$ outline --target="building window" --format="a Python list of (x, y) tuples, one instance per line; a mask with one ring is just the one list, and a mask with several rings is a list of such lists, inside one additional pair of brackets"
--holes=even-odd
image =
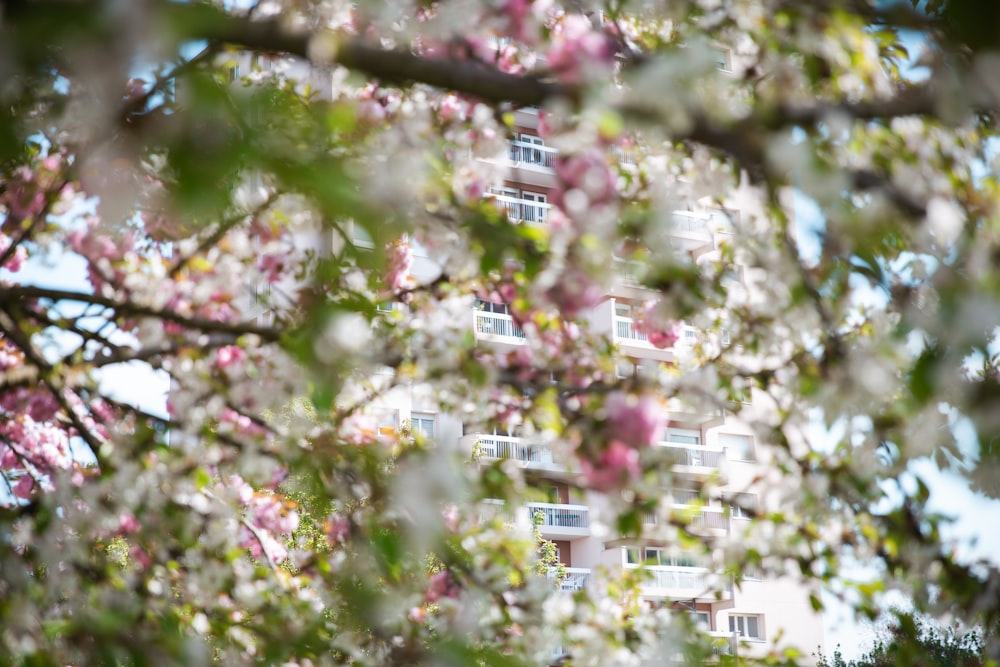
[(616, 377), (620, 379), (631, 379), (638, 376), (638, 367), (636, 363), (629, 359), (620, 359), (616, 361)]
[(700, 500), (700, 494), (695, 490), (674, 488), (670, 490), (670, 494), (673, 504), (680, 505), (689, 505), (698, 503)]
[(615, 316), (634, 319), (636, 319), (641, 316), (643, 312), (643, 308), (637, 305), (633, 305), (627, 302), (619, 301), (615, 301)]
[(763, 579), (760, 567), (755, 564), (748, 563), (743, 566), (741, 572), (741, 579), (748, 581), (759, 581)]
[(732, 64), (731, 51), (727, 48), (720, 47), (713, 49), (715, 57), (715, 62), (717, 69), (726, 72), (732, 72)]
[[(646, 547), (641, 549), (637, 548), (627, 548), (627, 562), (630, 564), (640, 564), (651, 566), (690, 567), (696, 567), (697, 565), (694, 557), (688, 554), (672, 555), (665, 549), (657, 547)], [(643, 559), (638, 558), (641, 552)]]
[(424, 439), (433, 439), (435, 436), (435, 416), (427, 413), (411, 413), (410, 425), (412, 435), (420, 434)]
[(746, 493), (742, 493), (734, 495), (730, 499), (730, 514), (732, 519), (751, 519), (756, 512), (756, 505), (757, 499), (755, 495)]
[(762, 615), (754, 614), (729, 614), (729, 626), (730, 632), (737, 633), (744, 638), (760, 640), (764, 638), (763, 631), (763, 620)]
[(729, 459), (743, 461), (755, 461), (755, 451), (753, 437), (749, 435), (719, 433), (719, 446), (725, 449)]
[(547, 166), (545, 163), (546, 152), (531, 146), (544, 146), (544, 140), (535, 135), (524, 133), (520, 133), (519, 138), (519, 145), (515, 146), (512, 152), (512, 159), (515, 161), (525, 162), (530, 164)]
[(701, 445), (701, 435), (700, 431), (688, 429), (680, 429), (670, 428), (667, 433), (667, 442), (679, 444), (692, 445)]
[(496, 303), (476, 298), (475, 309), (481, 312), (486, 312), (505, 315), (509, 314), (509, 309), (506, 303)]
[(545, 194), (526, 191), (522, 191), (521, 195), (522, 203), (520, 203), (520, 214), (519, 219), (527, 222), (538, 223), (545, 222), (547, 210), (547, 198)]
[(393, 435), (396, 431), (398, 423), (398, 413), (393, 410), (381, 409), (374, 412), (379, 435)]

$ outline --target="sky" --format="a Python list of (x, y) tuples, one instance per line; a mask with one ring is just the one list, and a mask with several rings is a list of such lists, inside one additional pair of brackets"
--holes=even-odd
[[(166, 396), (170, 383), (166, 373), (154, 370), (146, 364), (139, 362), (132, 362), (104, 368), (99, 373), (100, 388), (114, 399), (130, 405), (137, 406), (158, 416), (166, 416)], [(42, 287), (75, 291), (86, 293), (92, 291), (86, 277), (86, 262), (78, 255), (54, 249), (52, 254), (44, 258), (32, 256), (21, 271), (15, 276), (18, 283), (36, 285)], [(62, 344), (67, 346), (74, 345), (78, 338), (68, 333)], [(67, 307), (61, 311), (72, 314)], [(128, 338), (121, 338), (122, 342), (126, 342)]]

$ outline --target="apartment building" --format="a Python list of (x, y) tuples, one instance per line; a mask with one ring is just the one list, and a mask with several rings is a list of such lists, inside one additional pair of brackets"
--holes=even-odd
[[(482, 465), (505, 459), (526, 469), (542, 499), (514, 509), (497, 502), (486, 515), (501, 513), (509, 520), (536, 523), (542, 537), (553, 542), (566, 573), (559, 586), (565, 591), (585, 590), (601, 578), (641, 574), (641, 593), (648, 605), (664, 605), (693, 616), (714, 639), (719, 652), (760, 657), (778, 647), (794, 647), (807, 656), (823, 643), (822, 617), (810, 606), (809, 595), (818, 593), (794, 577), (765, 576), (756, 567), (726, 574), (720, 558), (686, 553), (663, 539), (627, 540), (596, 526), (608, 499), (580, 487), (578, 471), (568, 468), (551, 445), (517, 432), (486, 431), (436, 411), (434, 396), (415, 386), (372, 409), (385, 429), (405, 423), (446, 447), (457, 446), (469, 459)], [(688, 532), (719, 544), (742, 538), (755, 511), (774, 507), (776, 502), (758, 482), (768, 464), (767, 443), (758, 442), (752, 429), (725, 411), (694, 408), (677, 399), (663, 402), (669, 425), (659, 445), (670, 458), (674, 488), (665, 489), (661, 513), (650, 513), (643, 518), (651, 528), (664, 519), (686, 523)], [(704, 332), (686, 325), (677, 344), (664, 350), (651, 344), (637, 320), (645, 302), (656, 295), (635, 282), (630, 264), (622, 261), (604, 298), (586, 315), (592, 330), (613, 340), (620, 355), (618, 374), (624, 377), (673, 362), (701, 336), (714, 335), (725, 345), (726, 332)], [(558, 152), (539, 137), (537, 113), (524, 109), (516, 114), (517, 129), (502, 162), (508, 176), (485, 195), (515, 224), (544, 225), (551, 209), (549, 196), (556, 182), (553, 164)], [(671, 235), (678, 252), (688, 257), (711, 257), (730, 235), (732, 225), (740, 216), (735, 197), (734, 207), (676, 211)], [(478, 344), (509, 352), (531, 342), (505, 302), (475, 299), (468, 313), (468, 324)], [(418, 254), (414, 271), (418, 278), (435, 275), (433, 262)], [(735, 267), (732, 289), (744, 289), (741, 269)], [(632, 156), (623, 152), (618, 158), (627, 162)]]

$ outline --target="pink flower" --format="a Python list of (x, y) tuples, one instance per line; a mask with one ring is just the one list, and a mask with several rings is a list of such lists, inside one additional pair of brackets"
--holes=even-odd
[(371, 416), (360, 413), (353, 413), (342, 421), (342, 426), (341, 435), (346, 443), (353, 445), (366, 445), (372, 443), (378, 437), (378, 426), (376, 420)]
[(604, 289), (592, 280), (588, 273), (576, 267), (568, 267), (562, 277), (547, 293), (548, 299), (567, 317), (571, 318), (582, 312), (591, 308), (599, 303), (604, 295)]
[(136, 545), (131, 548), (130, 553), (130, 558), (139, 565), (140, 569), (148, 569), (152, 564), (152, 559), (148, 553), (140, 546)]
[(444, 521), (444, 525), (446, 530), (453, 533), (457, 532), (459, 523), (460, 515), (458, 507), (454, 504), (447, 504), (442, 510), (442, 517)]
[(22, 499), (26, 499), (30, 498), (35, 486), (35, 480), (29, 475), (25, 473), (13, 488), (13, 492), (16, 497)]
[(126, 534), (135, 532), (139, 530), (141, 526), (136, 517), (130, 513), (124, 513), (119, 518), (119, 534)]
[(267, 434), (266, 429), (259, 424), (253, 421), (250, 417), (228, 407), (225, 407), (220, 414), (220, 424), (229, 426), (237, 432), (248, 437), (261, 437)]
[(552, 46), (547, 55), (548, 63), (552, 70), (562, 77), (566, 82), (579, 83), (585, 78), (585, 68), (592, 68), (596, 65), (610, 65), (614, 58), (614, 47), (612, 41), (605, 35), (595, 30), (589, 19), (579, 15), (567, 15), (553, 35)]
[(351, 528), (350, 521), (347, 517), (339, 513), (332, 513), (327, 519), (325, 525), (327, 538), (331, 546), (344, 541), (349, 537)]
[(457, 582), (449, 571), (445, 570), (431, 575), (425, 597), (425, 602), (432, 603), (444, 598), (457, 598), (460, 592), (460, 588)]
[(439, 112), (443, 120), (449, 120), (454, 119), (458, 121), (464, 121), (467, 116), (468, 104), (456, 95), (452, 94), (448, 94), (442, 100), (440, 104)]
[(413, 249), (407, 237), (404, 236), (387, 246), (388, 262), (386, 280), (392, 293), (398, 293), (404, 290), (412, 288), (415, 284), (415, 280), (410, 273), (414, 262)]
[(618, 391), (608, 395), (603, 406), (607, 415), (607, 429), (611, 437), (618, 438), (635, 447), (648, 446), (660, 440), (664, 426), (663, 410), (658, 400), (649, 394), (639, 396)]
[(0, 198), (0, 202), (6, 206), (12, 219), (18, 221), (41, 214), (45, 207), (45, 192), (37, 181), (37, 175), (27, 167), (19, 167), (14, 171), (12, 176), (7, 182), (6, 192)]
[(551, 201), (571, 215), (577, 211), (566, 211), (566, 193), (572, 190), (576, 190), (586, 195), (586, 202), (592, 205), (610, 203), (617, 195), (616, 179), (602, 152), (596, 149), (567, 156), (559, 156), (554, 162), (553, 166), (562, 186), (551, 193)]
[(246, 355), (244, 351), (241, 347), (234, 345), (230, 345), (219, 348), (216, 352), (216, 364), (221, 370), (242, 362), (246, 360)]
[(639, 463), (639, 456), (636, 449), (619, 440), (612, 440), (607, 449), (603, 451), (596, 462), (586, 458), (581, 459), (581, 471), (589, 487), (597, 491), (610, 492), (622, 488), (639, 477), (641, 470)]
[(673, 346), (680, 338), (683, 329), (679, 323), (673, 322), (663, 326), (657, 324), (657, 318), (655, 314), (656, 302), (647, 302), (644, 306), (643, 312), (636, 325), (636, 329), (647, 336), (648, 341), (657, 348), (664, 349)]
[(520, 41), (527, 41), (526, 22), (531, 6), (530, 0), (506, 0), (503, 5), (502, 12), (507, 16), (510, 26), (510, 36), (514, 39)]
[[(7, 270), (13, 273), (19, 272), (27, 258), (27, 251), (23, 245), (18, 245), (14, 251), (4, 262), (0, 268)], [(6, 253), (11, 245), (12, 239), (0, 231), (0, 256)]]
[(255, 526), (273, 533), (284, 534), (292, 533), (298, 528), (299, 520), (298, 513), (293, 509), (277, 495), (264, 493), (255, 493), (247, 505), (249, 512), (249, 518)]
[(281, 278), (281, 274), (285, 269), (285, 261), (286, 257), (284, 253), (268, 253), (261, 256), (258, 261), (257, 266), (258, 270), (265, 274), (268, 282), (272, 283), (276, 282)]

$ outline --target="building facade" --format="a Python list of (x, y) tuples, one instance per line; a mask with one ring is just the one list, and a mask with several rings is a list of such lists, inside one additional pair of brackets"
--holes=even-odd
[[(657, 446), (671, 462), (672, 488), (664, 489), (661, 505), (642, 519), (650, 529), (663, 520), (684, 526), (684, 531), (718, 545), (715, 556), (685, 552), (667, 539), (628, 540), (612, 533), (600, 518), (608, 516), (608, 498), (581, 485), (579, 471), (568, 468), (553, 445), (517, 431), (483, 430), (437, 410), (434, 395), (414, 385), (371, 408), (383, 430), (405, 425), (446, 447), (458, 447), (476, 466), (505, 460), (523, 468), (541, 499), (513, 509), (497, 501), (487, 504), (483, 516), (503, 515), (510, 523), (535, 523), (544, 539), (553, 541), (565, 574), (559, 585), (565, 591), (585, 590), (600, 578), (638, 575), (643, 602), (692, 614), (722, 653), (761, 657), (789, 646), (808, 656), (824, 642), (822, 616), (813, 609), (809, 595), (820, 595), (816, 587), (792, 575), (777, 575), (752, 566), (735, 573), (725, 567), (723, 551), (750, 537), (752, 515), (762, 510), (778, 510), (780, 499), (771, 496), (764, 484), (769, 466), (768, 444), (758, 441), (753, 430), (729, 412), (692, 407), (676, 399), (662, 401), (668, 427)], [(645, 303), (656, 295), (635, 281), (630, 263), (621, 260), (604, 298), (585, 315), (592, 332), (606, 336), (618, 348), (618, 377), (626, 378), (674, 364), (701, 337), (710, 335), (727, 345), (726, 331), (703, 332), (685, 324), (675, 345), (664, 348), (652, 344), (639, 322)], [(538, 115), (530, 109), (516, 113), (517, 126), (507, 154), (497, 166), (508, 175), (485, 194), (515, 224), (544, 225), (552, 209), (549, 199), (557, 180), (553, 166), (559, 151), (545, 144), (538, 130)], [(693, 260), (717, 257), (740, 216), (738, 192), (721, 208), (715, 205), (675, 212), (671, 236), (678, 253)], [(507, 303), (478, 298), (471, 302), (467, 322), (477, 344), (510, 353), (531, 342)], [(440, 269), (418, 249), (413, 272), (419, 281), (435, 278)], [(743, 267), (734, 267), (730, 290), (752, 290), (753, 276)], [(617, 156), (627, 163), (631, 156), (624, 151)], [(744, 402), (753, 402), (752, 390), (748, 390)]]

